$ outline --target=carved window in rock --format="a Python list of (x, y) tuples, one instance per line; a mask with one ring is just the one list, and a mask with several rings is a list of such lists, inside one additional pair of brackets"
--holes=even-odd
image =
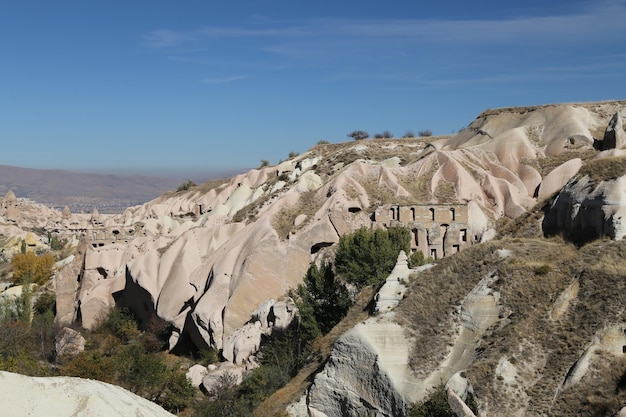
[(461, 229), (460, 232), (460, 240), (463, 242), (467, 242), (467, 229)]
[(430, 249), (430, 257), (434, 258), (432, 259), (437, 259), (437, 250), (435, 248), (431, 248), (433, 249)]
[(455, 210), (454, 208), (450, 208), (450, 217), (452, 221), (453, 221), (457, 220), (455, 218)]
[(416, 211), (414, 207), (413, 207), (409, 210), (411, 211), (411, 215), (412, 221), (415, 221), (416, 219)]
[(395, 207), (391, 207), (390, 212), (390, 214), (391, 220), (395, 220), (396, 218), (396, 209)]
[(431, 220), (434, 221), (435, 221), (435, 209), (433, 208), (429, 208), (430, 214), (431, 216)]

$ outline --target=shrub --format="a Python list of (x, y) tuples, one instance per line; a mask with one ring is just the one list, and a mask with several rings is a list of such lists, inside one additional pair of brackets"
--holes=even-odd
[(268, 160), (262, 159), (259, 168), (262, 168), (267, 167), (271, 164), (270, 163)]
[(319, 269), (316, 264), (312, 263), (304, 278), (304, 285), (300, 284), (297, 289), (297, 295), (296, 302), (299, 309), (303, 331), (310, 340), (316, 337), (319, 333), (326, 334), (345, 316), (352, 303), (347, 288), (337, 279), (330, 263), (323, 263)]
[(49, 311), (54, 315), (56, 311), (56, 297), (54, 293), (50, 292), (44, 292), (38, 296), (35, 302), (33, 307), (35, 314), (44, 314)]
[(421, 137), (428, 137), (432, 136), (432, 131), (428, 129), (424, 130), (422, 130), (418, 132), (418, 136)]
[(347, 134), (347, 136), (352, 138), (355, 140), (363, 140), (369, 138), (369, 134), (366, 132), (361, 130), (357, 130)]
[(190, 189), (192, 187), (196, 186), (196, 185), (193, 181), (189, 180), (188, 180), (184, 182), (177, 188), (177, 192), (185, 191)]
[(52, 268), (55, 262), (54, 256), (47, 254), (39, 256), (32, 252), (15, 254), (12, 260), (13, 274), (13, 284), (20, 284), (30, 282), (35, 283), (40, 285), (46, 283), (52, 274)]
[(545, 275), (549, 273), (552, 269), (552, 267), (548, 264), (543, 264), (541, 265), (536, 267), (534, 270), (535, 275)]
[[(407, 417), (456, 417), (456, 414), (452, 410), (448, 403), (447, 391), (444, 384), (438, 385), (427, 399), (420, 403), (409, 406), (407, 410)], [(477, 411), (476, 404), (472, 394), (468, 394), (466, 404), (476, 415)]]
[(290, 151), (288, 155), (288, 158), (294, 158), (300, 155), (299, 154), (299, 153), (294, 151)]
[(361, 288), (367, 285), (380, 283), (387, 277), (395, 265), (399, 253), (402, 249), (409, 254), (411, 234), (407, 228), (396, 227), (385, 230), (381, 229), (373, 231), (362, 228), (352, 234), (341, 236), (335, 259), (336, 272), (347, 281)]
[(319, 140), (317, 143), (317, 145), (323, 145), (330, 144), (330, 142), (326, 140)]
[(390, 139), (388, 138), (393, 138), (393, 134), (390, 131), (386, 130), (382, 133), (382, 134), (384, 138)]
[(403, 137), (406, 138), (414, 138), (415, 136), (414, 132), (412, 130), (408, 130), (407, 133), (406, 131)]
[(411, 254), (408, 258), (408, 264), (409, 268), (415, 268), (435, 261), (435, 259), (431, 257), (426, 258), (421, 250), (417, 250)]
[(113, 334), (124, 342), (127, 342), (139, 336), (138, 324), (131, 312), (129, 310), (116, 307), (114, 307), (108, 315), (103, 325), (105, 327)]

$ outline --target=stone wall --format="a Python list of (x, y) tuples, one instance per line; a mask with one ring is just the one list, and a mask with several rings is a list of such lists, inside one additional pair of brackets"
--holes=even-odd
[(461, 204), (439, 205), (385, 205), (376, 210), (373, 217), (374, 223), (387, 227), (395, 227), (400, 226), (408, 228), (412, 232), (411, 253), (420, 250), (426, 257), (431, 256), (436, 259), (448, 256), (458, 252), (467, 246), (473, 243), (474, 239), (470, 232), (468, 225), (468, 206)]

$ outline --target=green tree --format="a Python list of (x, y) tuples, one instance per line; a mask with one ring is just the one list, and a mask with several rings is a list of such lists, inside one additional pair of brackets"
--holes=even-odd
[(357, 130), (347, 134), (347, 136), (352, 138), (357, 141), (366, 139), (370, 136), (369, 135), (367, 132), (361, 130)]
[(304, 278), (304, 285), (300, 284), (297, 289), (298, 300), (297, 304), (301, 315), (303, 328), (308, 337), (315, 338), (319, 332), (326, 335), (345, 315), (352, 304), (349, 293), (345, 286), (337, 279), (330, 263), (323, 263), (319, 269), (316, 264), (312, 263)]
[(402, 249), (409, 254), (411, 234), (407, 228), (396, 227), (385, 230), (381, 229), (371, 231), (364, 227), (351, 234), (342, 236), (339, 242), (335, 260), (336, 273), (347, 281), (361, 288), (367, 285), (380, 283), (387, 277), (395, 265), (399, 253)]

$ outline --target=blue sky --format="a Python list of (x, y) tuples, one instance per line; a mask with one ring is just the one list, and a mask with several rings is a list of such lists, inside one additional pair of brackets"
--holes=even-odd
[(495, 107), (626, 98), (626, 0), (505, 2), (501, 1), (320, 1), (266, 0), (225, 2), (156, 0), (95, 1), (1, 0), (0, 5), (0, 138), (4, 146), (0, 154), (0, 164), (28, 167), (119, 172), (135, 171), (162, 174), (185, 171), (209, 172), (258, 166), (261, 158), (276, 163), (291, 151), (303, 152), (322, 139), (334, 142), (347, 141), (346, 133), (359, 129), (373, 134), (388, 130), (399, 136), (408, 130), (430, 129), (436, 134), (447, 134), (467, 125), (484, 109)]

